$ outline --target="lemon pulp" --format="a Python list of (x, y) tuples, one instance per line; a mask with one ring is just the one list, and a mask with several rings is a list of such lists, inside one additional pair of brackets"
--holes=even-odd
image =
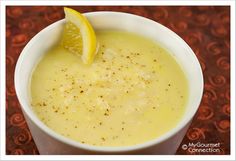
[(66, 23), (63, 32), (62, 39), (61, 43), (63, 47), (73, 54), (81, 56), (82, 60), (84, 64), (91, 64), (93, 61), (96, 54), (97, 46), (97, 42), (95, 33), (90, 23), (85, 16), (84, 16), (78, 12), (72, 9), (68, 8), (64, 8)]

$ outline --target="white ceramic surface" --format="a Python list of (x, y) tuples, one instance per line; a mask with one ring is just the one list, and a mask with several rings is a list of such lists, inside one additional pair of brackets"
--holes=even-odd
[(127, 31), (143, 35), (157, 41), (171, 53), (182, 67), (187, 77), (189, 84), (189, 98), (187, 106), (187, 109), (183, 118), (176, 127), (162, 136), (154, 140), (149, 141), (145, 143), (133, 146), (125, 147), (98, 147), (82, 144), (64, 137), (56, 133), (41, 122), (34, 113), (30, 104), (29, 87), (31, 74), (33, 69), (45, 52), (52, 46), (58, 42), (65, 20), (61, 20), (47, 27), (32, 38), (30, 42), (24, 48), (18, 60), (15, 71), (15, 85), (17, 96), (21, 105), (23, 112), (30, 129), (35, 142), (39, 150), (40, 154), (174, 154), (182, 140), (193, 117), (197, 110), (202, 97), (203, 87), (203, 78), (200, 65), (195, 55), (191, 49), (180, 37), (170, 30), (158, 23), (140, 16), (118, 12), (92, 12), (85, 14), (95, 29), (113, 29)]

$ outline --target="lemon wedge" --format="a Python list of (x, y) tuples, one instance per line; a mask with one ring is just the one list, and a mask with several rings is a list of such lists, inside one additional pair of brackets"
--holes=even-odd
[(66, 22), (63, 32), (61, 44), (66, 49), (70, 52), (77, 55), (81, 56), (82, 60), (84, 64), (90, 64), (92, 63), (97, 51), (97, 43), (96, 36), (94, 30), (89, 22), (85, 16), (75, 10), (74, 10), (70, 8), (64, 7), (64, 10)]

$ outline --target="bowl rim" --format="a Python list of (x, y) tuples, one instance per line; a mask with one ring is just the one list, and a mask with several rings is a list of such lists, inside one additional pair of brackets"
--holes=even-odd
[[(94, 12), (88, 12), (83, 14), (86, 16), (95, 16), (107, 14), (120, 15), (127, 16), (149, 22), (150, 24), (157, 25), (163, 29), (167, 32), (171, 33), (175, 38), (182, 42), (185, 48), (191, 55), (196, 63), (197, 69), (200, 75), (199, 81), (200, 85), (200, 93), (198, 94), (198, 98), (196, 102), (195, 101), (195, 106), (193, 112), (186, 116), (183, 122), (181, 121), (173, 128), (164, 134), (152, 140), (147, 141), (139, 144), (128, 146), (110, 147), (112, 146), (94, 146), (87, 144), (83, 144), (77, 141), (70, 139), (59, 134), (48, 127), (43, 123), (39, 119), (33, 112), (27, 102), (28, 101), (21, 98), (21, 92), (19, 87), (20, 85), (20, 80), (18, 80), (20, 77), (20, 68), (24, 59), (25, 59), (28, 50), (32, 45), (35, 41), (34, 40), (38, 37), (44, 32), (47, 32), (53, 28), (65, 22), (64, 18), (51, 24), (40, 31), (28, 42), (22, 51), (19, 57), (15, 69), (14, 78), (14, 83), (17, 97), (21, 106), (21, 108), (32, 122), (46, 134), (60, 142), (78, 148), (90, 151), (114, 153), (119, 152), (123, 152), (139, 150), (159, 144), (167, 140), (175, 135), (185, 127), (189, 123), (190, 123), (196, 112), (200, 104), (202, 98), (203, 90), (203, 76), (201, 67), (198, 60), (196, 56), (192, 50), (186, 42), (179, 36), (174, 32), (168, 28), (157, 22), (147, 18), (133, 14), (123, 12), (107, 11), (96, 11)], [(182, 122), (182, 124), (179, 123)]]

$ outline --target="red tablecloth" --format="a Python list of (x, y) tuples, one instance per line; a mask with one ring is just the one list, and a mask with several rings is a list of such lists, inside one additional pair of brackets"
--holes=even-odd
[[(230, 27), (230, 7), (209, 7), (205, 6), (183, 7), (141, 7), (143, 6), (135, 7), (124, 6), (120, 7), (100, 6), (85, 6), (83, 7), (72, 7), (81, 12), (100, 11), (106, 10), (128, 12), (146, 17), (158, 22), (168, 27), (182, 37), (192, 48), (201, 63), (204, 76), (204, 95), (199, 109), (193, 120), (193, 121), (176, 154), (230, 154)], [(6, 127), (6, 154), (39, 154), (21, 111), (20, 106), (15, 93), (14, 84), (14, 71), (17, 59), (21, 51), (30, 39), (41, 30), (50, 24), (64, 17), (64, 15), (62, 7), (7, 7), (6, 14), (6, 40), (7, 44), (6, 65)], [(181, 145), (198, 142), (203, 143), (220, 143), (220, 152), (213, 153), (197, 152), (193, 153), (183, 149)]]

